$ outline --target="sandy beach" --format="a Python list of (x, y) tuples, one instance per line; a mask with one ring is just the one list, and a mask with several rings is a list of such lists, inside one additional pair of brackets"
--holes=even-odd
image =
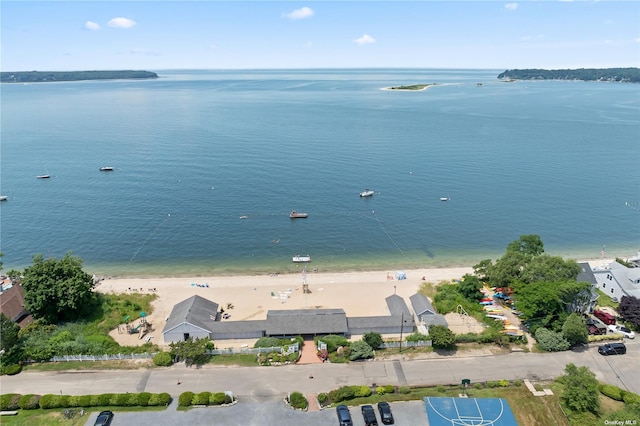
[[(199, 295), (217, 303), (230, 315), (229, 320), (265, 319), (268, 310), (296, 309), (343, 308), (348, 316), (372, 316), (389, 314), (385, 298), (394, 293), (404, 298), (408, 306), (410, 296), (418, 291), (423, 282), (440, 283), (460, 279), (463, 275), (473, 273), (472, 267), (404, 270), (406, 279), (397, 279), (397, 271), (344, 272), (340, 273), (307, 272), (305, 277), (298, 273), (249, 276), (229, 276), (157, 278), (112, 278), (101, 281), (96, 287), (96, 291), (104, 293), (152, 293), (158, 296), (153, 303), (153, 312), (146, 317), (153, 329), (148, 335), (155, 344), (166, 346), (161, 336), (165, 322), (175, 304), (194, 295)], [(135, 335), (130, 335), (114, 330), (111, 334), (121, 345), (133, 345), (145, 343)], [(608, 264), (612, 259), (600, 259), (589, 262), (592, 267)], [(303, 283), (305, 279), (311, 292), (307, 294), (303, 293)], [(238, 345), (238, 342), (229, 341), (226, 345)]]

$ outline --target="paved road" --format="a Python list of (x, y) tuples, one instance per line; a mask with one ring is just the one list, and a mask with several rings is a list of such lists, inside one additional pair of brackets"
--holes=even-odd
[[(141, 422), (135, 424), (209, 424), (206, 419), (212, 416), (219, 420), (215, 424), (256, 424), (255, 419), (269, 419), (279, 424), (326, 424), (335, 422), (335, 413), (331, 410), (315, 413), (299, 413), (288, 410), (280, 401), (288, 392), (297, 391), (309, 394), (324, 392), (349, 384), (382, 385), (427, 385), (460, 383), (464, 377), (474, 382), (505, 379), (529, 379), (533, 380), (552, 379), (562, 374), (566, 364), (587, 365), (596, 375), (597, 379), (640, 394), (640, 338), (635, 341), (626, 341), (628, 351), (626, 355), (605, 357), (597, 354), (597, 344), (583, 350), (554, 353), (515, 353), (487, 356), (435, 356), (429, 359), (409, 360), (374, 361), (345, 364), (295, 365), (276, 367), (232, 367), (208, 366), (201, 368), (187, 368), (182, 364), (167, 368), (121, 371), (24, 372), (14, 376), (2, 376), (0, 384), (2, 393), (35, 393), (92, 394), (112, 392), (168, 392), (176, 398), (182, 391), (232, 391), (242, 403), (228, 409), (211, 408), (192, 410), (188, 422), (183, 418), (172, 418), (185, 414), (170, 410), (175, 414), (143, 414), (147, 416), (158, 416), (159, 421)], [(425, 410), (420, 403), (399, 408), (398, 415), (412, 415)], [(125, 413), (119, 413), (114, 425), (129, 424)], [(360, 413), (352, 409), (356, 426), (361, 420)], [(91, 414), (87, 424), (91, 423), (96, 414)]]
[(269, 396), (283, 396), (288, 392), (297, 390), (306, 393), (326, 392), (346, 384), (411, 385), (460, 383), (461, 379), (468, 378), (473, 382), (506, 379), (550, 379), (563, 374), (566, 363), (588, 366), (600, 380), (640, 394), (640, 338), (635, 341), (626, 341), (628, 351), (626, 355), (605, 357), (598, 354), (596, 345), (581, 351), (570, 351), (555, 353), (514, 353), (481, 357), (439, 356), (430, 359), (393, 361), (374, 361), (345, 364), (293, 365), (277, 367), (240, 367), (208, 366), (201, 368), (186, 368), (183, 363), (169, 368), (105, 371), (33, 372), (24, 372), (14, 376), (3, 376), (1, 380), (1, 393), (48, 393), (83, 394), (113, 392), (168, 392), (172, 395), (177, 395), (186, 390), (195, 392), (206, 391), (230, 391), (247, 398), (259, 398)]

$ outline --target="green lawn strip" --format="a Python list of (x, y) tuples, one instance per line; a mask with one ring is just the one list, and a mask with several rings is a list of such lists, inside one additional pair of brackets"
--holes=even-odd
[(142, 368), (156, 368), (151, 358), (143, 360), (123, 360), (101, 361), (65, 361), (27, 364), (23, 365), (23, 371), (57, 371), (80, 370), (136, 370)]
[(79, 415), (80, 408), (74, 408), (76, 412), (75, 416), (70, 419), (66, 419), (63, 414), (64, 409), (60, 408), (56, 409), (41, 409), (27, 410), (19, 409), (17, 416), (1, 416), (0, 423), (4, 426), (52, 426), (56, 425), (75, 426), (82, 426), (86, 423), (91, 413), (98, 412), (105, 410), (110, 410), (116, 412), (153, 412), (166, 410), (166, 407), (155, 407), (91, 407), (85, 410), (84, 416)]
[(610, 307), (616, 310), (619, 308), (619, 303), (612, 301), (609, 295), (608, 295), (599, 289), (596, 289), (597, 294), (600, 296), (597, 301), (597, 305), (601, 307)]
[(258, 366), (257, 357), (255, 354), (231, 354), (227, 355), (214, 355), (210, 357), (208, 364), (219, 365), (226, 365), (249, 366)]

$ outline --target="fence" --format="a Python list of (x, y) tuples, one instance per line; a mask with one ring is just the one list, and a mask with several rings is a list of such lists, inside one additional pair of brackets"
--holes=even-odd
[(54, 362), (68, 361), (100, 361), (121, 360), (144, 359), (153, 358), (157, 353), (139, 353), (137, 354), (130, 354), (98, 355), (73, 355), (55, 356), (48, 361)]
[(255, 348), (236, 348), (231, 347), (223, 349), (216, 349), (208, 351), (207, 353), (213, 355), (219, 355), (242, 354), (254, 354), (275, 352), (280, 353), (284, 350), (282, 347)]
[(414, 347), (427, 347), (432, 346), (432, 341), (430, 340), (428, 341), (406, 342), (402, 342), (402, 346), (400, 342), (383, 342), (383, 344), (379, 347), (384, 349), (393, 348), (398, 348), (401, 346), (405, 348)]

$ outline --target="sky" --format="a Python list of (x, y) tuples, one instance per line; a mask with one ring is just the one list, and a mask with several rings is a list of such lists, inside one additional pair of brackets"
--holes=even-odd
[(242, 1), (24, 1), (1, 0), (0, 5), (0, 71), (122, 70), (216, 69), (373, 68), (442, 68), (487, 69), (541, 68), (550, 69), (628, 67), (640, 67), (640, 1), (632, 1), (467, 1)]

